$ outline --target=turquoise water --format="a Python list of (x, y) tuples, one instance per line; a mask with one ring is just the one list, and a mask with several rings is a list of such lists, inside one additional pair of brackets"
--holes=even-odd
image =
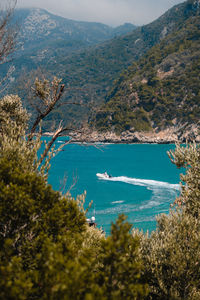
[[(179, 177), (180, 171), (170, 161), (166, 153), (169, 149), (174, 149), (174, 145), (155, 145), (141, 144), (127, 145), (123, 144), (119, 145), (104, 145), (99, 149), (93, 146), (84, 146), (73, 144), (64, 147), (63, 151), (58, 154), (52, 161), (52, 165), (49, 176), (49, 183), (53, 185), (54, 189), (60, 190), (63, 186), (63, 177), (67, 178), (65, 191), (70, 190), (72, 195), (75, 196), (87, 190), (86, 206), (92, 199), (94, 204), (89, 212), (88, 217), (91, 217), (94, 213), (94, 206), (97, 225), (102, 227), (109, 235), (111, 222), (116, 220), (117, 216), (122, 213), (128, 216), (128, 220), (136, 227), (145, 231), (153, 231), (156, 227), (155, 216), (161, 213), (168, 213), (170, 205), (179, 193)], [(106, 171), (114, 177), (107, 180), (102, 180), (97, 177), (95, 173), (102, 173)], [(61, 144), (65, 138), (62, 138), (57, 141), (57, 145)]]

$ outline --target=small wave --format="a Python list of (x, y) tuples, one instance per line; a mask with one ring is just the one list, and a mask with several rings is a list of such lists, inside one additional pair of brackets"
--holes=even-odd
[(173, 184), (166, 182), (159, 181), (153, 180), (143, 179), (131, 178), (124, 176), (118, 176), (120, 177), (102, 178), (100, 179), (103, 180), (118, 182), (122, 182), (134, 185), (147, 187), (148, 189), (157, 188), (164, 189), (162, 188), (169, 189), (180, 190), (180, 185), (178, 184)]
[(160, 204), (160, 202), (156, 201), (149, 201), (149, 202), (143, 205), (139, 206), (139, 210), (143, 210), (155, 207), (155, 206), (159, 206)]
[(118, 200), (120, 201), (116, 201), (110, 202), (113, 204), (120, 204), (125, 202), (122, 200)]
[(100, 210), (96, 210), (96, 215), (114, 215), (124, 213), (129, 213), (130, 211), (130, 207), (125, 206), (121, 205), (114, 207), (112, 207)]
[(99, 215), (106, 215), (119, 214), (124, 213), (122, 214), (127, 214), (131, 213), (136, 212), (136, 213), (142, 211), (148, 211), (152, 208), (160, 207), (161, 204), (162, 206), (162, 202), (154, 201), (151, 200), (147, 202), (144, 202), (141, 204), (140, 205), (136, 204), (123, 204), (121, 203), (125, 201), (115, 201), (110, 203), (114, 204), (113, 203), (119, 204), (114, 207), (110, 207), (105, 209), (100, 210), (96, 210), (96, 214)]
[(150, 222), (155, 221), (156, 217), (154, 216), (148, 216), (146, 217), (134, 218), (133, 223), (133, 224), (136, 223)]

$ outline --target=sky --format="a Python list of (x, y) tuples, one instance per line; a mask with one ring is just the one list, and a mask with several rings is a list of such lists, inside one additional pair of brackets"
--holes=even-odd
[(47, 10), (52, 13), (74, 20), (85, 21), (100, 22), (109, 25), (113, 26), (117, 26), (123, 24), (127, 22), (137, 25), (141, 25), (149, 23), (154, 20), (160, 16), (167, 10), (175, 5), (185, 1), (177, 0), (18, 0), (17, 7), (34, 7), (43, 8)]

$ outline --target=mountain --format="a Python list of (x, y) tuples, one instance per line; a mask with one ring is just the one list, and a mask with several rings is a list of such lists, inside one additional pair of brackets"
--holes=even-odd
[[(89, 114), (91, 119), (95, 120), (92, 115), (105, 101), (106, 94), (114, 94), (109, 92), (115, 79), (118, 86), (121, 80), (122, 82), (124, 74), (118, 79), (121, 73), (137, 61), (150, 49), (174, 32), (178, 31), (185, 22), (193, 16), (196, 16), (199, 4), (199, 0), (189, 0), (172, 8), (159, 18), (153, 22), (144, 26), (136, 28), (129, 33), (122, 36), (118, 36), (99, 44), (87, 46), (83, 49), (78, 45), (75, 51), (71, 51), (70, 44), (66, 43), (62, 40), (50, 39), (50, 46), (40, 49), (37, 53), (36, 49), (29, 53), (25, 53), (14, 60), (14, 64), (15, 70), (12, 76), (13, 85), (12, 89), (15, 88), (17, 93), (26, 99), (26, 94), (23, 92), (24, 80), (32, 79), (38, 72), (38, 67), (50, 77), (54, 75), (62, 78), (67, 88), (67, 92), (63, 101), (65, 102), (69, 101), (82, 102), (82, 106), (62, 106), (62, 110), (58, 109), (51, 115), (46, 123), (46, 129), (48, 129), (52, 121), (59, 122), (60, 118), (69, 121), (79, 120), (77, 121), (87, 120)], [(97, 121), (96, 123), (98, 128), (102, 127)], [(147, 123), (150, 129), (150, 123), (145, 121), (145, 127)], [(65, 43), (61, 47), (59, 43)], [(98, 113), (96, 120), (100, 118)], [(114, 86), (113, 90), (118, 89)], [(81, 42), (85, 43), (85, 40)], [(107, 126), (105, 121), (105, 127)]]
[(117, 27), (113, 28), (112, 33), (112, 35), (116, 37), (117, 36), (125, 35), (126, 34), (133, 31), (135, 28), (136, 30), (136, 26), (132, 25), (134, 24), (128, 23), (124, 23), (124, 24)]
[(24, 51), (32, 47), (32, 43), (39, 43), (50, 40), (62, 40), (69, 41), (73, 40), (77, 41), (81, 41), (89, 45), (96, 44), (111, 38), (117, 35), (124, 34), (133, 30), (136, 26), (128, 23), (118, 27), (114, 28), (104, 24), (93, 22), (86, 22), (76, 21), (68, 19), (52, 14), (47, 11), (43, 9), (35, 8), (30, 9), (15, 9), (14, 20), (18, 23), (20, 30), (18, 36), (18, 40), (24, 47)]
[(8, 78), (10, 82), (9, 87), (5, 92), (15, 92), (21, 95), (26, 104), (27, 93), (24, 89), (24, 79), (28, 82), (29, 78), (32, 82), (34, 76), (38, 76), (38, 68), (49, 77), (53, 76), (64, 77), (65, 76), (62, 70), (62, 60), (68, 57), (73, 57), (76, 52), (78, 57), (81, 50), (85, 50), (105, 41), (134, 30), (136, 26), (129, 23), (113, 28), (104, 24), (92, 22), (82, 22), (71, 20), (58, 16), (52, 14), (43, 9), (35, 8), (30, 9), (16, 9), (14, 14), (13, 23), (17, 23), (19, 30), (17, 38), (17, 47), (12, 63), (8, 63), (1, 66), (0, 75), (1, 77), (5, 77), (7, 73), (9, 74)]
[[(23, 68), (26, 63), (27, 58), (35, 64), (41, 62), (45, 65), (48, 60), (56, 61), (57, 56), (65, 57), (72, 53), (76, 52), (78, 50), (86, 48), (92, 45), (95, 45), (118, 35), (127, 33), (136, 28), (136, 26), (131, 24), (127, 24), (114, 28), (104, 24), (92, 22), (81, 22), (68, 19), (58, 16), (52, 14), (43, 9), (35, 8), (30, 9), (16, 9), (14, 14), (13, 23), (17, 23), (19, 30), (17, 38), (17, 49), (15, 59), (19, 59), (18, 68)], [(23, 63), (23, 57), (25, 57), (25, 63)]]
[(182, 130), (187, 126), (199, 123), (200, 107), (200, 13), (200, 1), (188, 1), (184, 4), (175, 8), (176, 10), (184, 7), (183, 13), (183, 17), (187, 16), (187, 18), (177, 24), (175, 30), (162, 39), (160, 43), (153, 47), (140, 59), (123, 72), (114, 85), (107, 97), (107, 101), (100, 109), (92, 121), (95, 126), (100, 130), (111, 130), (119, 133), (127, 130), (133, 131), (163, 130), (172, 126), (177, 130)]

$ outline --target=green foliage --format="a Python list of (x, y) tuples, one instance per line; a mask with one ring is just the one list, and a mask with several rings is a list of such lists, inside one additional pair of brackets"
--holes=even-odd
[[(6, 123), (9, 118), (9, 122), (15, 122), (17, 126), (21, 126), (24, 128), (26, 128), (28, 119), (28, 115), (26, 111), (22, 106), (21, 99), (16, 95), (8, 95), (4, 97), (3, 97), (0, 102), (0, 116), (1, 128), (3, 127), (4, 130), (7, 129), (7, 125)], [(4, 134), (2, 131), (1, 132)]]
[(102, 246), (100, 250), (99, 256), (99, 260), (100, 266), (97, 275), (97, 282), (102, 288), (106, 297), (105, 299), (142, 299), (147, 293), (147, 287), (144, 286), (142, 280), (140, 279), (141, 271), (141, 262), (138, 258), (138, 246), (139, 244), (137, 238), (133, 238), (130, 233), (131, 226), (128, 222), (124, 222), (126, 217), (122, 215), (117, 220), (116, 224), (112, 224), (111, 235), (106, 240), (102, 240)]
[(134, 236), (140, 236), (140, 255), (144, 262), (145, 268), (143, 274), (144, 278), (148, 280), (150, 291), (147, 299), (169, 299), (184, 300), (188, 299), (197, 300), (200, 296), (200, 265), (199, 261), (200, 253), (200, 209), (199, 200), (200, 188), (199, 184), (200, 176), (199, 164), (200, 148), (194, 144), (183, 147), (178, 144), (175, 150), (169, 153), (171, 160), (179, 167), (185, 167), (186, 171), (185, 175), (181, 175), (182, 182), (181, 195), (175, 200), (176, 210), (171, 210), (169, 215), (162, 214), (157, 219), (157, 230), (151, 234), (151, 236), (139, 234), (135, 232)]
[[(59, 192), (54, 192), (50, 186), (48, 186), (43, 178), (35, 173), (23, 172), (16, 162), (1, 158), (0, 163), (1, 167), (0, 182), (0, 208), (1, 224), (0, 229), (1, 261), (1, 271), (6, 274), (5, 280), (12, 283), (13, 291), (9, 291), (14, 294), (13, 299), (18, 299), (18, 291), (23, 295), (22, 290), (25, 284), (30, 287), (27, 291), (30, 295), (37, 295), (41, 299), (50, 297), (52, 299), (58, 299), (60, 295), (64, 298), (66, 291), (72, 289), (71, 284), (74, 279), (78, 286), (82, 284), (84, 287), (84, 282), (81, 276), (81, 266), (83, 263), (83, 273), (89, 261), (83, 259), (85, 254), (80, 255), (83, 261), (79, 262), (78, 254), (83, 240), (82, 235), (86, 227), (84, 214), (80, 211), (76, 202), (73, 198), (61, 196)], [(1, 291), (6, 291), (8, 284), (3, 287), (4, 281), (1, 281)], [(11, 271), (15, 268), (19, 271), (17, 276)], [(76, 293), (80, 293), (79, 289)]]
[(34, 298), (43, 299), (86, 299), (94, 296), (98, 299), (117, 299), (118, 295), (122, 299), (141, 299), (146, 293), (146, 289), (140, 279), (141, 267), (137, 252), (138, 242), (129, 233), (131, 226), (127, 223), (122, 224), (124, 219), (121, 217), (113, 227), (111, 237), (102, 240), (103, 236), (95, 229), (88, 229), (84, 215), (80, 210), (75, 200), (69, 196), (63, 196), (59, 193), (52, 190), (42, 177), (35, 173), (23, 172), (16, 162), (1, 158), (0, 163), (0, 215), (1, 219), (0, 228), (0, 272), (3, 278), (0, 284), (2, 298), (6, 294), (13, 299), (30, 299)]
[(92, 126), (96, 126), (100, 131), (115, 130), (118, 134), (125, 130), (147, 131), (151, 129), (151, 124), (147, 112), (142, 108), (138, 108), (131, 112), (131, 106), (126, 103), (122, 103), (119, 101), (109, 101), (109, 103), (103, 107), (101, 109), (95, 116), (96, 120), (92, 120), (91, 123)]
[(18, 96), (14, 95), (10, 95), (4, 97), (0, 102), (0, 158), (5, 157), (9, 160), (17, 162), (21, 167), (21, 169), (30, 171), (37, 170), (38, 165), (37, 162), (37, 152), (41, 145), (40, 141), (40, 137), (35, 139), (31, 142), (27, 142), (26, 133), (29, 116), (26, 110), (22, 106), (21, 100)]
[(179, 167), (186, 167), (186, 173), (181, 175), (181, 179), (184, 184), (181, 190), (181, 196), (177, 200), (177, 204), (183, 206), (184, 210), (187, 214), (192, 216), (198, 219), (200, 218), (200, 185), (199, 187), (200, 179), (200, 150), (199, 145), (193, 144), (182, 147), (178, 144), (174, 152), (169, 152), (169, 156), (171, 159), (171, 161)]
[(143, 238), (142, 247), (142, 256), (144, 261), (145, 267), (144, 275), (148, 281), (150, 288), (150, 292), (148, 299), (196, 299), (200, 296), (200, 267), (199, 263), (200, 247), (200, 223), (196, 219), (191, 217), (184, 213), (171, 213), (170, 216), (162, 215), (157, 219), (158, 223), (156, 231), (152, 233), (151, 237)]
[[(2, 246), (1, 244), (0, 257), (0, 279), (1, 277), (0, 286), (0, 298), (3, 299), (18, 299), (23, 300), (27, 299), (30, 292), (32, 288), (32, 283), (30, 278), (24, 271), (22, 261), (20, 257), (15, 256), (10, 253), (11, 252), (10, 248), (12, 245), (12, 243), (9, 244), (9, 242), (7, 239), (7, 245), (4, 245), (4, 249), (2, 251)], [(7, 256), (5, 259), (4, 257), (6, 252)]]
[[(133, 122), (131, 125), (136, 130), (144, 130), (145, 126), (149, 129), (157, 127), (161, 129), (174, 125), (180, 126), (186, 123), (193, 124), (198, 122), (199, 114), (199, 68), (200, 70), (199, 58), (200, 54), (199, 49), (199, 35), (200, 18), (198, 14), (189, 18), (172, 33), (168, 35), (157, 45), (148, 51), (139, 61), (128, 68), (115, 83), (107, 98), (107, 102), (99, 111), (93, 120), (93, 125), (100, 130), (107, 127), (119, 132), (119, 126), (122, 121), (122, 125), (120, 131), (127, 130), (125, 119), (130, 123), (130, 113), (134, 114), (137, 110), (142, 108), (146, 115), (147, 122), (143, 123), (141, 119), (137, 117), (136, 126)], [(123, 117), (117, 118), (118, 112), (120, 106), (129, 108), (123, 113)]]
[[(69, 194), (63, 195), (59, 192), (54, 191), (51, 186), (47, 184), (45, 175), (38, 170), (38, 163), (37, 152), (40, 146), (39, 138), (28, 140), (25, 134), (27, 127), (28, 116), (26, 111), (22, 108), (20, 99), (16, 96), (7, 96), (0, 103), (0, 115), (1, 119), (0, 128), (0, 240), (0, 298), (5, 299), (114, 299), (120, 295), (121, 299), (141, 299), (147, 292), (144, 282), (140, 280), (141, 263), (138, 257), (138, 241), (132, 237), (129, 231), (131, 226), (127, 223), (122, 224), (124, 220), (122, 216), (113, 227), (111, 237), (107, 238), (97, 229), (89, 227), (86, 222), (84, 204), (85, 194), (78, 196), (76, 200)], [(48, 98), (48, 81), (44, 88), (39, 81), (37, 89), (44, 101)], [(107, 276), (112, 279), (107, 283)], [(105, 282), (102, 281), (105, 276)]]

